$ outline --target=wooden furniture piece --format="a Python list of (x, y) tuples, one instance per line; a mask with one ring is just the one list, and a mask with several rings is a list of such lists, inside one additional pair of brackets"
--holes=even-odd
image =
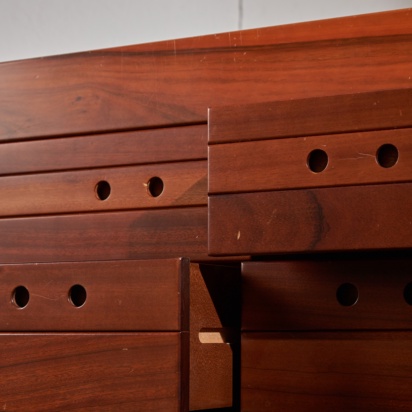
[(352, 410), (403, 411), (411, 408), (412, 402), (408, 389), (412, 378), (411, 321), (412, 287), (411, 258), (380, 258), (376, 255), (371, 259), (345, 256), (333, 259), (325, 257), (315, 259), (288, 260), (273, 262), (250, 262), (243, 264), (242, 275), (243, 304), (242, 311), (242, 411), (296, 410), (303, 411), (335, 410), (339, 411)]
[(190, 264), (187, 259), (142, 260), (3, 265), (0, 272), (1, 291), (0, 338), (2, 349), (0, 397), (9, 410), (27, 410), (29, 404), (33, 410), (78, 409), (97, 408), (101, 410), (189, 410), (230, 407), (238, 400), (239, 392), (234, 393), (234, 363), (239, 358), (240, 298), (240, 273), (238, 265), (225, 266)]
[[(18, 410), (74, 409), (183, 411), (213, 409), (255, 411), (279, 409), (395, 410), (409, 407), (410, 329), (408, 315), (410, 300), (409, 259), (396, 260), (395, 249), (411, 250), (411, 146), (408, 142), (411, 125), (412, 14), (410, 9), (103, 50), (0, 64), (0, 279), (0, 337), (3, 341), (0, 374), (0, 408)], [(364, 307), (362, 290), (357, 305), (341, 307), (336, 303), (336, 283), (367, 288), (376, 295)], [(328, 255), (330, 264), (291, 253), (345, 251), (343, 255)], [(363, 251), (356, 262), (348, 250), (374, 250), (366, 257)], [(373, 268), (379, 275), (379, 284), (371, 271), (365, 277), (359, 268)], [(243, 266), (243, 304), (240, 298), (240, 262)], [(393, 264), (377, 261), (383, 249)], [(293, 304), (300, 303), (311, 316), (304, 316)], [(274, 263), (255, 261), (276, 258)], [(341, 293), (351, 295), (350, 286)]]
[(0, 396), (3, 410), (85, 410), (90, 409), (131, 411), (186, 410), (188, 403), (189, 349), (188, 277), (190, 272), (188, 260), (171, 260), (95, 262), (12, 265), (1, 265), (1, 308), (0, 313), (1, 379)]
[(412, 88), (274, 102), (225, 108), (209, 109), (209, 254), (215, 255), (299, 253), (313, 251), (339, 251), (407, 248), (411, 246), (412, 228), (411, 222), (412, 206), (412, 145), (409, 138), (412, 130)]
[(241, 303), (240, 264), (225, 265), (205, 263), (207, 264), (191, 264), (190, 279), (190, 322), (189, 326), (190, 336), (190, 355), (189, 404), (190, 410), (212, 410), (217, 408), (226, 410), (238, 410), (240, 403), (240, 332)]
[[(0, 189), (4, 195), (0, 225), (7, 235), (1, 243), (1, 262), (6, 263), (71, 261), (90, 260), (166, 258), (185, 256), (195, 260), (207, 260), (207, 173), (205, 131), (203, 126), (154, 130), (17, 142), (2, 145), (5, 149), (0, 156), (5, 162), (0, 183)], [(173, 150), (174, 144), (183, 145), (183, 150)]]
[(282, 100), (410, 87), (412, 63), (410, 57), (410, 44), (412, 32), (410, 9), (242, 31), (51, 57), (0, 64), (0, 139), (6, 142), (28, 139), (89, 134), (180, 125), (206, 124), (208, 107), (255, 103), (274, 100)]

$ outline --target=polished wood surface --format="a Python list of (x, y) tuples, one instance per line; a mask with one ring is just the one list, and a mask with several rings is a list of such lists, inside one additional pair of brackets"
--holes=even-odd
[(121, 210), (144, 209), (186, 206), (198, 206), (207, 204), (207, 161), (196, 161), (194, 162), (181, 162), (136, 166), (110, 168), (65, 172), (36, 174), (6, 177), (0, 178), (0, 190), (4, 197), (0, 207), (0, 216), (16, 216), (50, 214), (58, 214), (80, 212), (92, 212), (108, 210)]
[(119, 133), (97, 134), (51, 139), (41, 138), (37, 140), (2, 144), (0, 148), (0, 175), (8, 175), (63, 170), (89, 169), (114, 166), (135, 165), (190, 160), (207, 159), (207, 128), (205, 124), (200, 126), (176, 127), (152, 129)]
[(245, 262), (242, 266), (242, 329), (262, 331), (303, 330), (351, 330), (412, 329), (412, 259), (382, 258), (378, 255), (373, 258), (365, 258), (344, 256), (332, 259), (326, 256), (316, 259), (302, 259), (268, 262)]
[(412, 408), (410, 392), (411, 373), (412, 367), (411, 332), (336, 332), (302, 333), (246, 333), (242, 335), (242, 412), (260, 411), (289, 410), (298, 411), (379, 411), (406, 411)]
[(180, 208), (119, 212), (114, 212), (6, 219), (0, 219), (0, 230), (3, 234), (0, 244), (1, 252), (0, 257), (1, 263), (60, 262), (64, 261), (150, 259), (173, 258), (184, 255), (194, 260), (208, 260), (207, 249), (207, 206), (202, 207)]
[(182, 405), (187, 401), (181, 398), (181, 383), (188, 379), (180, 364), (181, 336), (178, 332), (170, 333), (101, 333), (69, 334), (65, 333), (53, 334), (0, 334), (0, 363), (1, 375), (0, 396), (2, 409), (13, 411), (89, 410), (110, 411), (185, 411)]
[[(257, 192), (259, 191), (316, 187), (339, 186), (412, 181), (412, 129), (402, 129), (357, 133), (267, 140), (216, 145), (209, 147), (209, 194), (219, 193)], [(320, 150), (324, 152), (324, 160), (319, 155)], [(324, 166), (325, 170), (319, 170)]]
[(214, 109), (213, 106), (209, 111), (209, 144), (237, 141), (246, 141), (287, 137), (306, 136), (337, 133), (387, 129), (412, 126), (412, 88), (406, 88), (366, 93), (345, 94), (322, 97), (314, 97), (292, 100), (264, 102), (256, 104), (232, 106)]
[(411, 210), (412, 187), (410, 183), (394, 184), (280, 191), (209, 196), (209, 251), (210, 255), (263, 254), (362, 250), (393, 249), (410, 248), (412, 236)]
[[(0, 409), (27, 410), (28, 401), (35, 410), (198, 410), (224, 407), (247, 410), (409, 410), (411, 281), (409, 259), (397, 260), (390, 253), (411, 247), (411, 145), (407, 144), (411, 128), (412, 9), (88, 52), (0, 64), (0, 204), (0, 279), (2, 283), (0, 309), (1, 368)], [(256, 261), (268, 254), (283, 261), (244, 263), (243, 304), (240, 299), (239, 264), (251, 253)], [(345, 255), (349, 251), (372, 251), (368, 261)], [(324, 170), (311, 155), (320, 151), (328, 157)], [(341, 256), (308, 254), (306, 263), (296, 252), (333, 252)], [(192, 259), (189, 283), (186, 260), (177, 264), (179, 255)], [(242, 358), (239, 344), (241, 310), (243, 315)], [(382, 249), (387, 249), (389, 261), (377, 260)], [(161, 258), (175, 258), (165, 270)], [(210, 198), (206, 204), (208, 160)], [(353, 290), (360, 292), (354, 303), (346, 304), (353, 296)], [(207, 131), (211, 138), (208, 158)], [(153, 259), (143, 264), (135, 259)]]
[(208, 107), (246, 103), (257, 103), (277, 99), (300, 98), (410, 87), (412, 64), (410, 57), (410, 45), (412, 37), (410, 9), (362, 16), (244, 31), (137, 46), (123, 47), (105, 50), (32, 60), (28, 62), (11, 62), (0, 65), (0, 140), (7, 141), (37, 137), (71, 135), (206, 122)]
[(0, 293), (0, 331), (171, 331), (188, 330), (188, 299), (189, 261), (174, 259), (170, 260), (92, 262), (49, 264), (0, 265), (0, 281), (2, 285)]

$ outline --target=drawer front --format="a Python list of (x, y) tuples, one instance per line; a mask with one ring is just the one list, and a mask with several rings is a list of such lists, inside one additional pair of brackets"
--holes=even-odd
[(245, 262), (242, 266), (242, 329), (252, 331), (346, 330), (373, 329), (379, 330), (412, 329), (412, 259), (390, 258), (362, 259), (350, 258), (330, 260), (324, 257), (320, 259), (304, 259), (273, 262)]
[(187, 260), (171, 259), (169, 260), (92, 262), (76, 263), (9, 265), (0, 266), (0, 330), (5, 331), (138, 331), (169, 331), (188, 330), (188, 314), (186, 310), (188, 297), (189, 265)]
[(88, 170), (15, 176), (7, 176), (0, 178), (0, 190), (3, 194), (4, 198), (0, 206), (0, 216), (30, 216), (50, 214), (62, 214), (80, 212), (96, 212), (101, 211), (164, 208), (170, 207), (207, 205), (207, 162), (202, 160), (191, 162), (181, 162), (136, 166), (109, 168), (103, 168)]
[(412, 183), (326, 188), (307, 190), (294, 190), (209, 196), (209, 254), (214, 255), (231, 254), (235, 255), (246, 254), (255, 254), (297, 253), (312, 251), (344, 251), (407, 248), (412, 247), (412, 226), (411, 222), (412, 206)]
[(339, 332), (311, 333), (245, 333), (242, 337), (242, 412), (257, 411), (329, 411), (403, 411), (412, 409), (410, 390), (412, 375), (412, 333), (408, 332), (373, 333), (369, 332)]
[(186, 370), (182, 370), (180, 359), (182, 346), (180, 333), (80, 334), (64, 334), (0, 334), (0, 361), (1, 377), (0, 394), (1, 404), (4, 410), (21, 411), (33, 410), (37, 411), (64, 410), (135, 411), (183, 411), (184, 400), (181, 393), (181, 384), (187, 380)]
[(338, 186), (360, 185), (396, 182), (407, 182), (412, 180), (412, 128), (333, 135), (311, 136), (306, 137), (252, 141), (209, 146), (209, 194), (251, 192)]

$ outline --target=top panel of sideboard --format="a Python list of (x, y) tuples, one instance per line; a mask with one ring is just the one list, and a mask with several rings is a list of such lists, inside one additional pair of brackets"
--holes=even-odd
[(211, 106), (261, 102), (265, 100), (299, 98), (407, 87), (412, 84), (412, 61), (410, 53), (412, 40), (412, 8), (395, 11), (235, 32), (110, 49), (0, 64), (0, 142), (48, 137), (76, 135), (188, 124), (206, 123), (207, 108)]

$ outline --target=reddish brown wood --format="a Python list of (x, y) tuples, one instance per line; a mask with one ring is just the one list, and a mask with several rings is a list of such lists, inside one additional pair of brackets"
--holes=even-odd
[(1, 405), (4, 410), (22, 411), (33, 410), (39, 411), (54, 410), (90, 410), (109, 411), (114, 409), (118, 411), (177, 411), (186, 410), (180, 407), (186, 402), (180, 398), (180, 386), (186, 377), (181, 370), (180, 356), (181, 338), (179, 333), (83, 334), (0, 334), (0, 357), (1, 379), (0, 391)]
[[(209, 148), (209, 193), (218, 193), (255, 192), (265, 190), (366, 184), (375, 183), (410, 181), (412, 176), (412, 147), (411, 140), (412, 128), (401, 130), (390, 130), (348, 134), (259, 141), (214, 145)], [(310, 159), (315, 150), (323, 150), (327, 156), (327, 166), (322, 172), (314, 172), (311, 168), (319, 171), (314, 166), (321, 167), (320, 163)], [(398, 157), (396, 162), (392, 149), (388, 144), (396, 147)]]
[[(72, 262), (90, 260), (111, 260), (155, 259), (175, 258), (179, 256), (185, 256), (196, 262), (217, 260), (208, 256), (207, 247), (207, 206), (195, 207), (117, 212), (113, 212), (20, 218), (0, 219), (0, 230), (2, 234), (0, 242), (0, 263), (19, 263)], [(246, 261), (249, 256), (243, 256), (239, 258)], [(225, 257), (220, 260), (233, 260), (233, 258)]]
[(238, 354), (240, 319), (240, 269), (239, 265), (229, 266), (224, 266), (212, 264), (191, 264), (190, 279), (190, 410), (200, 410), (230, 407), (236, 408), (238, 404)]
[(378, 255), (372, 260), (341, 258), (333, 260), (325, 258), (318, 260), (292, 260), (273, 262), (245, 262), (242, 268), (242, 329), (263, 331), (300, 330), (377, 329), (412, 329), (412, 260), (381, 259)]
[(271, 411), (275, 410), (318, 411), (332, 410), (337, 411), (404, 411), (412, 408), (410, 389), (412, 361), (411, 342), (412, 334), (407, 332), (370, 333), (366, 332), (350, 333), (326, 333), (296, 333), (262, 334), (250, 333), (242, 335), (242, 411)]
[[(207, 161), (202, 161), (157, 164), (131, 167), (109, 168), (68, 172), (51, 173), (4, 177), (0, 179), (0, 190), (3, 194), (3, 201), (0, 206), (0, 216), (14, 216), (82, 212), (91, 212), (107, 210), (138, 209), (145, 209), (163, 207), (192, 206), (207, 205)], [(158, 188), (152, 184), (154, 178), (160, 179), (163, 186)]]
[(209, 251), (210, 255), (267, 254), (318, 251), (368, 250), (392, 248), (411, 248), (412, 230), (411, 212), (412, 184), (395, 184), (316, 189), (310, 190), (296, 190), (209, 196)]
[[(92, 262), (78, 263), (12, 265), (1, 266), (0, 279), (2, 286), (0, 293), (0, 330), (5, 331), (122, 331), (134, 331), (177, 331), (188, 327), (187, 310), (182, 301), (187, 300), (188, 286), (183, 289), (180, 285), (189, 283), (189, 274), (188, 261), (172, 260)], [(25, 287), (29, 295), (27, 304), (21, 287)]]
[(0, 220), (0, 229), (3, 235), (0, 241), (2, 263), (52, 262), (94, 260), (149, 259), (172, 258), (179, 256), (187, 256), (193, 259), (207, 259), (207, 207), (195, 207), (125, 212), (69, 215), (28, 218), (6, 219)]
[(237, 32), (138, 46), (127, 47), (19, 62), (4, 63), (0, 67), (0, 136), (3, 141), (39, 137), (201, 122), (206, 122), (207, 107), (244, 103), (254, 103), (276, 99), (288, 99), (409, 87), (412, 68), (410, 53), (412, 35), (410, 9), (387, 13)]
[(176, 127), (108, 134), (103, 134), (55, 139), (44, 139), (33, 141), (3, 144), (0, 151), (0, 175), (6, 175), (46, 171), (83, 169), (87, 168), (106, 167), (118, 165), (131, 165), (155, 163), (170, 161), (207, 159), (207, 129), (206, 125), (185, 127)]
[(209, 144), (228, 142), (256, 140), (275, 138), (318, 135), (325, 134), (408, 127), (412, 126), (412, 89), (407, 88), (366, 93), (338, 95), (323, 97), (311, 97), (303, 99), (276, 101), (245, 105), (240, 105), (214, 109), (209, 109)]

